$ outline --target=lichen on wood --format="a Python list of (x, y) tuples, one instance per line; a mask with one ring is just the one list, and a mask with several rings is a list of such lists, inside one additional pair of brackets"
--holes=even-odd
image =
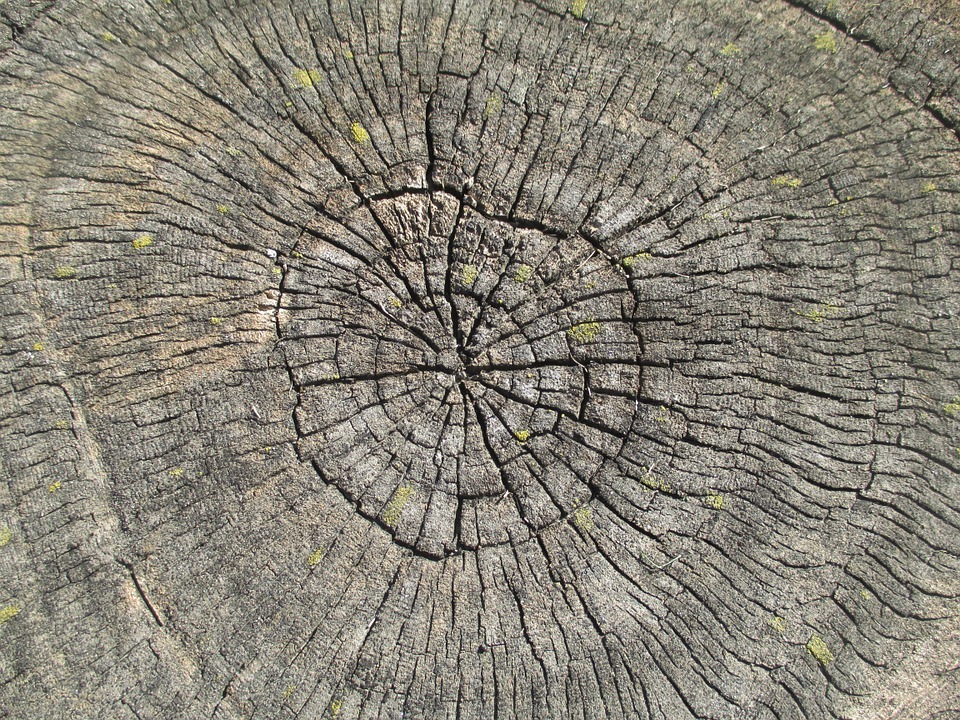
[(960, 558), (960, 375), (958, 371), (958, 30), (946, 4), (811, 2), (690, 0), (635, 6), (595, 2), (451, 3), (371, 2), (5, 2), (0, 3), (0, 475), (0, 636), (3, 652), (0, 706), (13, 717), (184, 718), (823, 718), (940, 717), (956, 711)]

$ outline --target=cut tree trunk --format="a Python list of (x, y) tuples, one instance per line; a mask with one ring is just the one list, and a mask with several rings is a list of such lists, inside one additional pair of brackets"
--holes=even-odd
[(957, 4), (701, 0), (618, 4), (594, 0), (482, 3), (147, 0), (35, 2), (0, 3), (0, 590), (0, 717), (21, 718), (939, 718), (960, 718), (960, 142), (960, 37)]

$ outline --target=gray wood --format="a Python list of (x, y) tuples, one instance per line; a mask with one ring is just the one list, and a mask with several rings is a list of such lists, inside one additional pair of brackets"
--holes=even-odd
[(960, 718), (960, 376), (957, 4), (748, 1), (443, 3), (184, 0), (6, 3), (0, 13), (0, 474), (0, 718)]

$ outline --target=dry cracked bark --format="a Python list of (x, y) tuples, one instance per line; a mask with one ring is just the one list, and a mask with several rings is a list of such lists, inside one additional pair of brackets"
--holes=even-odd
[(956, 30), (955, 5), (764, 2), (434, 4), (192, 1), (7, 2), (0, 107), (0, 333), (0, 717), (207, 718), (950, 718), (959, 714), (960, 336)]

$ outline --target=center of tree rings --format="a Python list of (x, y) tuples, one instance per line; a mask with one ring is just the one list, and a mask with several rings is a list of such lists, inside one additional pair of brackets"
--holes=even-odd
[(484, 215), (447, 192), (409, 192), (370, 202), (344, 221), (319, 216), (303, 233), (283, 280), (279, 326), (299, 402), (295, 411), (301, 457), (354, 504), (359, 513), (389, 530), (397, 542), (435, 558), (488, 545), (522, 542), (552, 524), (574, 517), (582, 519), (605, 470), (613, 471), (634, 421), (641, 384), (641, 342), (634, 319), (636, 301), (622, 267), (580, 234), (567, 237)]

